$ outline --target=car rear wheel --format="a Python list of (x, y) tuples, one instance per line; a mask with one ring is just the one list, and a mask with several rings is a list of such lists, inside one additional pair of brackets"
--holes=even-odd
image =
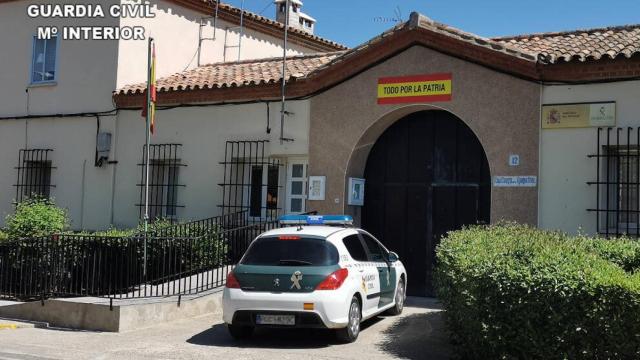
[(346, 343), (350, 343), (355, 341), (358, 337), (360, 330), (360, 325), (362, 317), (361, 313), (361, 309), (359, 300), (354, 296), (351, 302), (349, 307), (348, 318), (348, 324), (346, 328), (336, 330), (336, 335), (339, 340)]
[(249, 338), (253, 334), (254, 328), (250, 326), (244, 326), (228, 324), (227, 326), (230, 334), (234, 339), (244, 339)]
[(404, 305), (405, 295), (405, 284), (403, 279), (401, 279), (398, 284), (397, 287), (395, 297), (395, 303), (394, 307), (393, 307), (388, 310), (388, 314), (393, 315), (399, 315), (402, 313)]

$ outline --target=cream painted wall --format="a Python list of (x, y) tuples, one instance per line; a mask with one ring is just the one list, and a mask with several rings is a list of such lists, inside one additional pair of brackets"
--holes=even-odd
[[(0, 54), (0, 106), (0, 117), (34, 114), (49, 114), (105, 111), (113, 108), (111, 94), (116, 84), (114, 75), (117, 70), (117, 41), (70, 41), (60, 40), (59, 44), (57, 64), (57, 85), (30, 87), (30, 74), (33, 45), (33, 36), (37, 34), (37, 26), (90, 25), (116, 26), (117, 19), (106, 18), (102, 19), (32, 19), (27, 16), (27, 5), (34, 3), (25, 0), (5, 3), (0, 3), (0, 43), (2, 47)], [(85, 4), (100, 3), (106, 5), (116, 3), (116, 0), (72, 0), (64, 2), (68, 4), (80, 3)], [(56, 4), (60, 1), (44, 0), (39, 4)]]
[[(50, 192), (59, 205), (68, 209), (75, 229), (101, 229), (113, 224), (120, 227), (134, 226), (138, 220), (138, 208), (134, 205), (139, 201), (140, 189), (135, 185), (141, 181), (141, 157), (144, 140), (144, 123), (139, 111), (120, 111), (118, 116), (101, 117), (101, 131), (111, 132), (113, 136), (110, 160), (119, 161), (100, 168), (94, 167), (95, 138), (97, 122), (94, 117), (50, 118), (26, 120), (0, 120), (0, 163), (4, 170), (0, 172), (0, 228), (4, 223), (4, 217), (13, 210), (12, 204), (17, 176), (18, 151), (23, 148), (51, 148), (53, 161), (52, 182), (55, 186)], [(186, 207), (177, 211), (181, 219), (199, 219), (219, 214), (222, 193), (219, 185), (223, 180), (223, 167), (219, 163), (224, 160), (225, 142), (229, 140), (270, 140), (266, 155), (282, 158), (284, 163), (288, 157), (306, 156), (308, 152), (309, 117), (309, 101), (296, 101), (288, 103), (288, 110), (293, 113), (286, 120), (284, 137), (296, 139), (281, 145), (279, 141), (280, 132), (279, 103), (270, 103), (271, 133), (267, 135), (267, 107), (266, 103), (182, 108), (157, 112), (157, 135), (152, 138), (152, 143), (182, 143), (181, 161), (188, 166), (180, 170), (179, 181), (187, 186), (178, 190), (178, 200)], [(285, 199), (283, 187), (280, 199)]]
[[(297, 140), (280, 146), (279, 137), (279, 123), (278, 115), (279, 103), (270, 104), (272, 134), (266, 134), (267, 118), (266, 104), (233, 105), (210, 107), (194, 107), (160, 111), (157, 118), (157, 135), (152, 138), (152, 144), (177, 143), (182, 144), (181, 159), (187, 166), (180, 169), (179, 182), (187, 186), (178, 190), (178, 201), (186, 207), (178, 210), (178, 216), (183, 219), (199, 219), (219, 214), (219, 206), (222, 201), (222, 189), (218, 184), (223, 182), (223, 166), (218, 163), (224, 161), (225, 142), (229, 140), (271, 140), (266, 152), (274, 156), (285, 156), (306, 155), (308, 151), (309, 108), (308, 101), (289, 102), (288, 110), (296, 113), (287, 120), (285, 136)], [(135, 164), (141, 163), (144, 128), (144, 124), (137, 111), (122, 111), (118, 119), (118, 146), (116, 157), (118, 161), (117, 170), (115, 196), (114, 223), (119, 226), (130, 226), (138, 218), (138, 208), (134, 205), (139, 201), (140, 189), (134, 185), (141, 181), (141, 168)]]
[[(200, 25), (201, 18), (207, 17), (201, 13), (183, 8), (167, 1), (160, 0), (155, 2), (153, 7), (156, 17), (144, 19), (122, 19), (122, 26), (144, 26), (147, 31), (147, 36), (151, 36), (155, 39), (157, 48), (157, 75), (161, 77), (185, 70), (195, 68), (197, 64), (197, 54)], [(119, 45), (117, 87), (146, 81), (147, 41), (123, 40)], [(236, 61), (238, 57), (238, 48), (227, 49), (226, 57), (224, 46), (226, 33), (228, 45), (238, 45), (239, 29), (233, 24), (218, 20), (215, 33), (215, 40), (204, 40), (202, 46), (201, 64), (207, 64), (226, 61)], [(282, 40), (245, 28), (241, 49), (240, 60), (282, 56)], [(203, 30), (203, 38), (214, 38), (214, 33), (213, 19), (208, 19)], [(289, 54), (293, 55), (312, 52), (300, 46), (289, 44)], [(132, 0), (122, 0), (123, 3), (136, 3)]]
[[(547, 129), (541, 131), (540, 152), (539, 207), (539, 226), (548, 229), (558, 229), (575, 234), (580, 229), (589, 234), (596, 234), (596, 215), (585, 210), (596, 206), (596, 188), (585, 183), (596, 179), (596, 159), (589, 159), (586, 155), (595, 153), (597, 145), (597, 130), (593, 128), (581, 128), (579, 129)], [(636, 127), (640, 126), (640, 81), (619, 82), (598, 84), (543, 86), (542, 104), (582, 102), (616, 101), (617, 125), (622, 127), (631, 126)]]
[[(108, 206), (102, 203), (103, 198), (108, 197), (112, 169), (108, 167), (100, 168), (94, 167), (95, 139), (97, 119), (88, 117), (69, 117), (65, 118), (48, 118), (25, 120), (0, 120), (0, 163), (4, 169), (0, 174), (0, 214), (3, 224), (5, 216), (13, 210), (12, 202), (16, 197), (17, 170), (19, 149), (54, 149), (50, 156), (53, 165), (51, 181), (51, 195), (60, 206), (68, 209), (73, 228), (95, 228), (103, 225), (103, 219), (108, 219)], [(101, 131), (113, 131), (115, 116), (101, 117)]]
[[(115, 19), (108, 16), (102, 19), (30, 19), (27, 15), (27, 6), (33, 3), (28, 1), (14, 1), (0, 4), (0, 43), (2, 47), (0, 54), (0, 85), (0, 117), (62, 114), (109, 111), (113, 109), (112, 92), (123, 85), (146, 81), (147, 43), (142, 40), (82, 40), (78, 41), (60, 40), (58, 50), (56, 83), (45, 86), (30, 86), (30, 72), (33, 48), (33, 37), (37, 32), (37, 26), (129, 26), (145, 26), (148, 35), (156, 37), (158, 49), (158, 76), (166, 76), (197, 65), (196, 51), (198, 44), (199, 24), (203, 14), (186, 9), (164, 0), (153, 1), (156, 18), (131, 18)], [(241, 59), (281, 56), (283, 40), (245, 29), (241, 55)], [(226, 29), (235, 26), (220, 20), (217, 24), (216, 41), (203, 41), (202, 64), (224, 61), (224, 42)], [(70, 0), (64, 4), (102, 4), (105, 12), (111, 4), (123, 3), (134, 3), (134, 0)], [(228, 44), (238, 44), (238, 30), (231, 29), (228, 33)], [(289, 54), (294, 55), (311, 51), (296, 45), (291, 45)], [(213, 23), (209, 22), (203, 33), (203, 37), (213, 37)], [(232, 61), (237, 59), (237, 49), (230, 49), (225, 60)], [(59, 4), (59, 1), (45, 0), (38, 4)]]

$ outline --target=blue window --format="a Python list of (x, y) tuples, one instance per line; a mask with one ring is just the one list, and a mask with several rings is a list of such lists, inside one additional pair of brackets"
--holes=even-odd
[(56, 68), (58, 41), (57, 37), (51, 37), (51, 39), (39, 39), (34, 36), (33, 45), (33, 52), (31, 80), (32, 83), (52, 82), (56, 80)]

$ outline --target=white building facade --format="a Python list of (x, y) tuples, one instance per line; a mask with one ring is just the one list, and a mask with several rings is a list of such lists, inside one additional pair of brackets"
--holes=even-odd
[[(198, 0), (161, 0), (152, 2), (155, 17), (93, 20), (92, 25), (142, 27), (157, 43), (158, 102), (155, 133), (150, 150), (150, 216), (185, 221), (243, 212), (253, 221), (272, 219), (281, 214), (310, 212), (351, 214), (355, 221), (399, 253), (413, 282), (409, 294), (432, 294), (431, 274), (436, 246), (446, 232), (468, 224), (516, 221), (548, 229), (609, 235), (640, 235), (640, 56), (640, 25), (490, 39), (460, 31), (413, 12), (410, 20), (352, 49), (313, 35), (298, 0), (288, 9), (276, 0), (276, 17), (281, 20), (286, 11), (297, 14), (290, 29), (285, 74), (281, 73), (283, 24), (227, 5)], [(28, 19), (26, 1), (0, 1), (0, 61), (0, 216), (12, 213), (16, 202), (35, 194), (49, 196), (69, 211), (73, 229), (87, 230), (136, 226), (143, 212), (145, 122), (140, 113), (146, 97), (147, 41), (100, 41), (36, 40), (37, 26), (83, 24), (78, 19)], [(283, 80), (286, 85), (286, 103), (281, 104)]]
[[(91, 19), (63, 18), (31, 19), (27, 16), (29, 1), (0, 2), (0, 42), (3, 46), (0, 96), (0, 161), (9, 167), (0, 173), (0, 220), (13, 211), (14, 203), (35, 193), (53, 197), (58, 205), (68, 209), (74, 229), (103, 229), (111, 226), (130, 227), (138, 224), (140, 212), (141, 168), (144, 139), (144, 121), (139, 110), (116, 109), (112, 97), (113, 91), (126, 85), (146, 81), (147, 40), (64, 40), (59, 37), (45, 41), (36, 39), (37, 28), (43, 26), (83, 26), (144, 27), (146, 37), (153, 37), (157, 45), (157, 76), (161, 77), (198, 68), (198, 64), (231, 63), (258, 58), (282, 56), (282, 24), (226, 5), (203, 1), (161, 1), (151, 2), (152, 18)], [(158, 111), (158, 134), (151, 139), (155, 145), (174, 144), (177, 153), (171, 153), (171, 161), (179, 161), (179, 166), (162, 167), (162, 182), (154, 193), (158, 202), (170, 206), (158, 210), (157, 216), (184, 219), (196, 219), (220, 214), (223, 164), (226, 140), (270, 140), (266, 148), (267, 156), (280, 156), (284, 183), (285, 168), (293, 163), (306, 164), (309, 110), (307, 100), (288, 103), (288, 137), (297, 140), (279, 145), (279, 104), (262, 102)], [(340, 50), (345, 47), (306, 32), (292, 29), (287, 53), (292, 56)], [(106, 134), (109, 138), (105, 159), (98, 164), (97, 138)], [(111, 2), (95, 1), (88, 4), (104, 6), (133, 4), (133, 1)], [(274, 125), (270, 136), (265, 130), (269, 121)], [(284, 187), (279, 187), (282, 196), (287, 196)]]

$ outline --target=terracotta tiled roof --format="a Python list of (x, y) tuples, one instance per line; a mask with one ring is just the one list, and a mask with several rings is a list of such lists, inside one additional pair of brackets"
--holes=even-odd
[(576, 59), (580, 61), (597, 60), (605, 58), (614, 59), (618, 57), (624, 57), (629, 58), (636, 54), (640, 53), (640, 24), (633, 25), (549, 33), (543, 33), (496, 38), (492, 40), (530, 52), (540, 54), (540, 60), (546, 63), (556, 63), (562, 61), (570, 61)]
[(330, 62), (313, 71), (314, 73), (340, 62), (345, 61), (354, 56), (364, 51), (374, 45), (399, 32), (416, 28), (421, 28), (436, 33), (441, 34), (447, 37), (459, 40), (471, 45), (478, 46), (489, 50), (506, 54), (528, 61), (533, 62), (537, 60), (535, 53), (520, 48), (471, 33), (465, 32), (456, 28), (437, 22), (419, 13), (412, 13), (411, 19), (407, 22), (398, 25), (388, 30), (366, 42), (356, 47), (346, 51), (343, 55), (337, 57)]
[[(624, 57), (629, 58), (640, 52), (640, 25), (559, 33), (538, 34), (490, 39), (460, 30), (434, 21), (417, 13), (412, 13), (411, 19), (350, 50), (336, 51), (290, 57), (287, 61), (287, 80), (298, 79), (294, 84), (311, 83), (321, 84), (324, 76), (334, 70), (338, 73), (329, 76), (327, 83), (338, 81), (367, 67), (358, 63), (363, 58), (380, 56), (384, 58), (399, 41), (408, 46), (419, 44), (486, 66), (534, 80), (540, 79), (539, 66), (552, 64), (561, 60), (568, 61), (577, 58), (582, 60)], [(158, 84), (159, 92), (245, 87), (281, 82), (281, 58), (268, 58), (232, 63), (220, 63), (208, 65), (160, 79)], [(117, 91), (116, 95), (142, 94), (145, 89), (145, 83), (123, 87)], [(400, 51), (404, 48), (399, 47), (393, 51)]]
[[(199, 67), (195, 69), (173, 75), (158, 80), (157, 86), (159, 92), (248, 86), (275, 83), (281, 81), (281, 72), (282, 61), (279, 57), (236, 62), (218, 63)], [(293, 78), (302, 78), (322, 70), (336, 63), (346, 61), (356, 55), (394, 33), (413, 27), (420, 27), (450, 36), (474, 45), (484, 47), (493, 51), (501, 52), (524, 59), (531, 62), (536, 62), (536, 56), (504, 44), (437, 23), (422, 15), (410, 21), (397, 26), (361, 45), (348, 51), (340, 51), (297, 56), (288, 58), (287, 63), (287, 81)], [(117, 94), (131, 94), (142, 93), (146, 88), (145, 82), (118, 89)]]
[[(158, 80), (157, 87), (159, 92), (187, 90), (210, 89), (230, 87), (239, 87), (255, 85), (276, 83), (281, 81), (282, 76), (282, 58), (268, 58), (266, 59), (257, 59), (238, 62), (217, 63), (203, 66), (182, 73), (178, 73)], [(287, 81), (305, 76), (315, 69), (327, 63), (344, 52), (333, 52), (294, 56), (287, 58)], [(133, 94), (145, 92), (146, 82), (128, 86), (116, 91), (120, 94)]]

